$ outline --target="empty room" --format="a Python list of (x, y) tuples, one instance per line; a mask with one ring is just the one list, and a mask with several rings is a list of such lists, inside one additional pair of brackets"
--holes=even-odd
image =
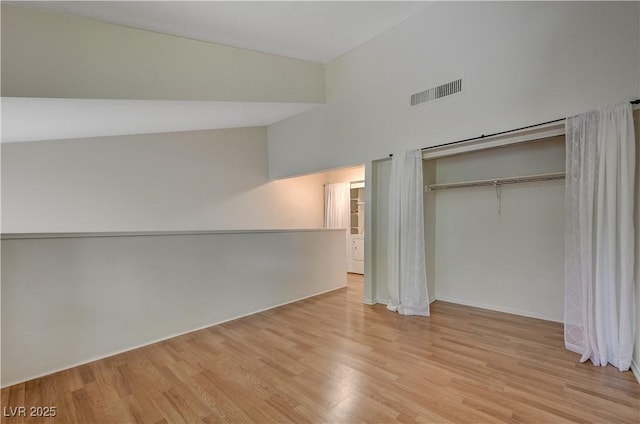
[(1, 192), (0, 371), (2, 423), (485, 423), (640, 423), (640, 2), (267, 1), (1, 1)]

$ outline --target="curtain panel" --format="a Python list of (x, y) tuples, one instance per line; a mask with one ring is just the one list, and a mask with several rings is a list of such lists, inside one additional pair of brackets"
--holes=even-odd
[(594, 365), (605, 366), (610, 363), (622, 371), (629, 370), (632, 356), (636, 329), (635, 312), (634, 261), (634, 222), (635, 142), (631, 104), (625, 103), (582, 114), (566, 119), (565, 252), (565, 348), (582, 355), (581, 362), (591, 360)]
[(389, 193), (388, 257), (388, 287), (389, 299), (387, 308), (400, 314), (429, 316), (429, 305), (427, 287), (424, 228), (423, 195), (422, 152), (418, 150), (412, 150), (392, 157)]
[[(345, 264), (348, 264), (351, 259), (350, 252), (349, 238), (350, 226), (350, 183), (345, 183), (325, 184), (325, 205), (324, 224), (325, 228), (331, 228), (336, 229), (345, 228), (345, 245), (346, 253)], [(349, 268), (347, 267), (345, 271)]]

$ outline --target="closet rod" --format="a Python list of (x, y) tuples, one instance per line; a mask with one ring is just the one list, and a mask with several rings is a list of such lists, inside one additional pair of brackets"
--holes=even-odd
[(538, 174), (534, 175), (524, 176), (493, 179), (469, 181), (464, 182), (435, 184), (429, 185), (427, 187), (429, 191), (446, 190), (446, 189), (465, 188), (487, 186), (500, 186), (508, 184), (514, 184), (532, 182), (559, 180), (565, 178), (565, 172), (558, 172), (556, 173)]
[[(438, 145), (421, 148), (422, 151), (458, 144), (466, 142), (478, 140), (482, 139), (506, 134), (520, 131), (545, 125), (564, 121), (567, 118), (560, 118), (554, 120), (513, 129), (507, 130), (486, 135), (487, 134), (483, 134), (479, 136), (456, 141), (440, 144)], [(640, 105), (640, 99), (637, 99), (629, 102), (633, 105)], [(393, 154), (389, 154), (389, 158), (393, 156)]]

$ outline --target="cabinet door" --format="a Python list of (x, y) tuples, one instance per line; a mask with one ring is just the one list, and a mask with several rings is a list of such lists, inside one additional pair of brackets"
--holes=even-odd
[(361, 236), (351, 238), (350, 255), (350, 268), (349, 272), (364, 274), (364, 240), (362, 236)]
[(361, 238), (356, 238), (352, 239), (352, 259), (358, 261), (363, 261), (364, 259), (364, 240)]

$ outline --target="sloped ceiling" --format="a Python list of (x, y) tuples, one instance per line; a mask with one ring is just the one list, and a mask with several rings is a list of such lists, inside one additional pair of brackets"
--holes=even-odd
[[(431, 2), (370, 1), (314, 2), (135, 1), (130, 2), (114, 1), (30, 2), (8, 2), (6, 3), (167, 34), (319, 63), (328, 63), (425, 9)], [(273, 103), (205, 101), (76, 99), (17, 97), (2, 97), (2, 143), (13, 142), (211, 129), (268, 125), (317, 106), (309, 103)]]

